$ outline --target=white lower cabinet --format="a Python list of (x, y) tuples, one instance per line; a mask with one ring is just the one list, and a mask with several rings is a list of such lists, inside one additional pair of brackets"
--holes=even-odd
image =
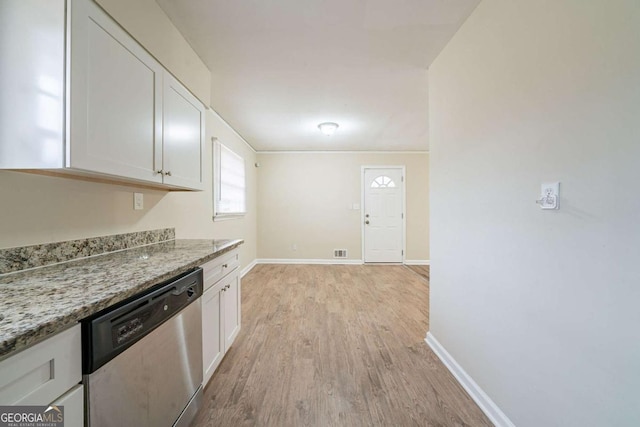
[(226, 353), (239, 333), (241, 325), (241, 284), (239, 272), (239, 261), (237, 251), (232, 251), (230, 254), (213, 260), (203, 266), (205, 279), (204, 286), (205, 290), (202, 297), (203, 366), (203, 385), (206, 386)]
[(223, 289), (222, 301), (224, 321), (223, 323), (225, 350), (229, 348), (239, 333), (241, 320), (241, 311), (240, 304), (241, 300), (240, 295), (240, 280), (239, 273), (236, 269), (235, 274), (230, 275), (224, 282), (225, 285)]
[(82, 384), (79, 384), (49, 405), (62, 406), (64, 411), (64, 427), (82, 427), (84, 424), (84, 389)]
[(212, 287), (204, 292), (202, 303), (202, 323), (203, 343), (203, 383), (206, 385), (219, 364), (224, 354), (224, 350), (225, 344), (223, 339), (222, 322), (221, 292), (219, 288)]
[(0, 405), (35, 405), (42, 406), (51, 405), (64, 406), (64, 425), (68, 427), (82, 426), (84, 422), (83, 386), (81, 384), (81, 328), (79, 324), (69, 329), (15, 354), (0, 362)]

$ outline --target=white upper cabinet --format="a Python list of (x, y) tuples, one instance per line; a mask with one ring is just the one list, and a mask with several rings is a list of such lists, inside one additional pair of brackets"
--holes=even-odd
[[(66, 2), (66, 46), (65, 41), (65, 0), (6, 0), (0, 3), (0, 12), (18, 20), (21, 15), (36, 16), (41, 21), (34, 24), (27, 18), (16, 21), (20, 27), (6, 29), (1, 27), (0, 53), (17, 61), (2, 61), (0, 79), (3, 86), (12, 87), (11, 92), (0, 91), (0, 129), (0, 168), (55, 169), (63, 172), (104, 176), (178, 189), (203, 190), (204, 106), (167, 71), (138, 43), (92, 0), (71, 0)], [(30, 44), (22, 40), (23, 26), (34, 40)], [(19, 60), (19, 49), (28, 51), (27, 59)], [(7, 40), (21, 40), (18, 47), (13, 47)], [(48, 43), (38, 44), (37, 37), (43, 37)]]
[[(71, 89), (70, 152), (70, 167), (80, 169), (153, 182), (162, 182), (162, 174), (157, 172), (162, 168), (162, 98), (155, 95), (162, 92), (163, 67), (101, 9), (93, 1), (82, 0), (71, 2), (71, 62), (70, 85)], [(159, 154), (158, 160), (154, 156), (155, 152)]]
[(0, 5), (0, 168), (60, 168), (64, 161), (64, 123), (63, 119), (65, 103), (65, 4), (62, 0), (1, 0)]
[(201, 189), (203, 188), (203, 178), (202, 161), (204, 146), (204, 125), (205, 121), (203, 105), (175, 79), (169, 73), (165, 73), (164, 78), (163, 105), (163, 157), (162, 168), (165, 182), (171, 185)]

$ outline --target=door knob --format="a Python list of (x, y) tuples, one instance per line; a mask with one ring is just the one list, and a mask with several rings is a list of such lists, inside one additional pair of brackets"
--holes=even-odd
[(369, 220), (366, 220), (365, 223), (367, 225), (370, 223)]
[(368, 218), (369, 218), (369, 214), (365, 214), (365, 217)]

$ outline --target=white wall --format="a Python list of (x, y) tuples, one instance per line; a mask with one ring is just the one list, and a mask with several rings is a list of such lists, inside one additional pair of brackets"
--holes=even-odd
[[(423, 153), (284, 153), (259, 153), (258, 158), (261, 165), (258, 171), (258, 242), (258, 259), (333, 259), (333, 249), (347, 249), (350, 260), (361, 260), (361, 211), (348, 208), (354, 203), (361, 204), (361, 165), (406, 166), (407, 222), (406, 260), (429, 260), (428, 234), (429, 230), (429, 206), (428, 202), (429, 170), (429, 154)], [(293, 244), (297, 244), (297, 250), (292, 249)]]
[[(640, 308), (640, 226), (639, 169), (640, 143), (640, 3), (636, 0), (542, 0), (536, 1), (484, 0), (430, 68), (431, 188), (431, 332), (517, 426), (640, 426)], [(561, 181), (560, 211), (541, 211), (535, 204), (542, 181)]]

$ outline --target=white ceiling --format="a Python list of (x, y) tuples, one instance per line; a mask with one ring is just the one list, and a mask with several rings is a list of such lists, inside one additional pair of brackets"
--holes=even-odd
[[(156, 0), (212, 72), (212, 107), (258, 151), (285, 150), (342, 150), (401, 151), (428, 150), (428, 127), (427, 68), (481, 0), (235, 0)], [(320, 134), (317, 124), (332, 120), (341, 126), (331, 138)]]

